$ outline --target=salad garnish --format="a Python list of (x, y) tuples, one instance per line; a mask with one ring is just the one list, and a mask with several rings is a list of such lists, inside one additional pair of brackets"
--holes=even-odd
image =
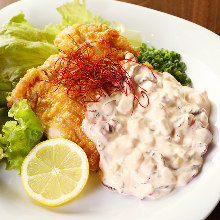
[(38, 119), (32, 110), (28, 105), (26, 99), (19, 101), (19, 107), (15, 103), (9, 111), (8, 114), (9, 117), (15, 119), (6, 122), (2, 129), (3, 135), (0, 135), (0, 158), (3, 150), (3, 155), (4, 157), (2, 161), (6, 163), (6, 168), (9, 170), (14, 169), (20, 171), (21, 166), (24, 159), (33, 147), (40, 141), (43, 134), (43, 128), (40, 123)]

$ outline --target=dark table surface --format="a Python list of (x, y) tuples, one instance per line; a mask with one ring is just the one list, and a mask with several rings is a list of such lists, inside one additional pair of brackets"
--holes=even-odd
[[(202, 26), (214, 32), (220, 36), (220, 0), (121, 0), (121, 1), (130, 3), (150, 8), (157, 10), (177, 16), (193, 22)], [(207, 219), (208, 220), (220, 220), (220, 202)], [(19, 0), (0, 0), (0, 9), (14, 2)]]

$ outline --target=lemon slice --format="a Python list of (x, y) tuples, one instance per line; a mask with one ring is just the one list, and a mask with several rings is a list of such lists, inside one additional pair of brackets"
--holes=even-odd
[(87, 157), (84, 151), (76, 144), (66, 139), (51, 139), (47, 141), (42, 142), (32, 149), (32, 150), (25, 159), (22, 165), (21, 172), (21, 178), (23, 186), (28, 195), (39, 202), (45, 205), (50, 206), (58, 206), (66, 203), (71, 200), (75, 197), (81, 192), (85, 185), (87, 181), (89, 174), (89, 166)]

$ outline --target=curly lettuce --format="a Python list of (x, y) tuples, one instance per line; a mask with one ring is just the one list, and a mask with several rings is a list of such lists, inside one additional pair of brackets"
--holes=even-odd
[(74, 0), (72, 3), (68, 2), (65, 4), (57, 8), (58, 13), (59, 12), (62, 17), (62, 19), (60, 23), (56, 25), (52, 26), (52, 24), (50, 24), (45, 27), (45, 31), (49, 33), (53, 33), (55, 36), (60, 32), (69, 26), (71, 26), (74, 24), (92, 24), (90, 23), (98, 24), (100, 23), (109, 24), (109, 21), (101, 19), (100, 15), (97, 14), (93, 15), (86, 7), (85, 0), (84, 0), (81, 4), (79, 0)]
[(9, 111), (8, 114), (9, 117), (15, 119), (11, 121), (7, 121), (3, 127), (2, 132), (3, 130), (3, 135), (0, 135), (0, 158), (4, 156), (5, 157), (1, 160), (6, 163), (6, 169), (10, 170), (13, 169), (20, 171), (21, 166), (24, 159), (33, 147), (40, 141), (43, 134), (43, 128), (40, 123), (38, 119), (27, 103), (27, 100), (21, 100), (18, 107), (15, 103)]
[[(25, 16), (22, 12), (12, 18), (8, 23), (0, 27), (0, 79), (1, 83), (4, 82), (9, 86), (14, 87), (21, 77), (23, 77), (27, 70), (29, 69), (43, 64), (48, 57), (53, 54), (58, 53), (58, 49), (53, 43), (54, 35), (39, 29), (35, 28), (25, 19)], [(2, 86), (1, 89), (2, 92)]]

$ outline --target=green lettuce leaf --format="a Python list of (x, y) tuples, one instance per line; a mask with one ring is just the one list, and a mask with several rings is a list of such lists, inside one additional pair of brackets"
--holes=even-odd
[[(10, 93), (12, 90), (14, 86), (13, 83), (8, 80), (4, 80), (0, 81), (0, 110), (2, 107), (6, 107), (7, 103), (6, 97), (9, 95), (10, 95)], [(1, 113), (0, 115), (0, 120), (1, 118)]]
[(69, 26), (73, 25), (74, 24), (89, 24), (93, 23), (96, 24), (103, 23), (108, 25), (109, 21), (101, 19), (100, 15), (96, 14), (93, 17), (93, 14), (88, 10), (86, 8), (85, 0), (84, 0), (81, 4), (79, 0), (74, 0), (72, 3), (68, 2), (56, 9), (59, 12), (62, 17), (62, 21), (58, 24), (54, 26), (51, 24), (45, 27), (45, 31), (52, 34), (56, 35), (63, 30)]
[(3, 150), (0, 146), (0, 160), (4, 157)]
[(5, 123), (5, 122), (9, 120), (8, 115), (8, 108), (6, 107), (0, 107), (0, 133), (1, 135), (2, 128)]
[[(11, 82), (9, 81), (1, 81), (0, 84), (0, 133), (1, 135), (2, 127), (5, 123), (5, 122), (9, 120), (8, 115), (7, 101), (6, 98), (9, 94), (10, 96), (10, 91), (12, 90), (13, 86)], [(1, 157), (1, 152), (0, 154), (0, 159)]]
[[(25, 18), (24, 14), (22, 12), (15, 16), (6, 24), (0, 27), (0, 81), (10, 84), (13, 88), (19, 80), (26, 72), (29, 69), (43, 64), (48, 57), (53, 54), (58, 53), (56, 46), (54, 46), (53, 41), (55, 36), (54, 35), (39, 29), (34, 28)], [(11, 88), (6, 90), (8, 91), (12, 89)], [(1, 89), (2, 92), (2, 86)]]
[(40, 123), (38, 119), (27, 103), (27, 100), (21, 100), (18, 107), (14, 104), (8, 113), (8, 117), (14, 118), (14, 121), (7, 121), (3, 127), (3, 135), (0, 135), (0, 158), (3, 148), (4, 156), (4, 162), (6, 162), (6, 169), (10, 170), (13, 169), (20, 171), (21, 166), (24, 159), (30, 151), (40, 140), (43, 134), (43, 128)]

